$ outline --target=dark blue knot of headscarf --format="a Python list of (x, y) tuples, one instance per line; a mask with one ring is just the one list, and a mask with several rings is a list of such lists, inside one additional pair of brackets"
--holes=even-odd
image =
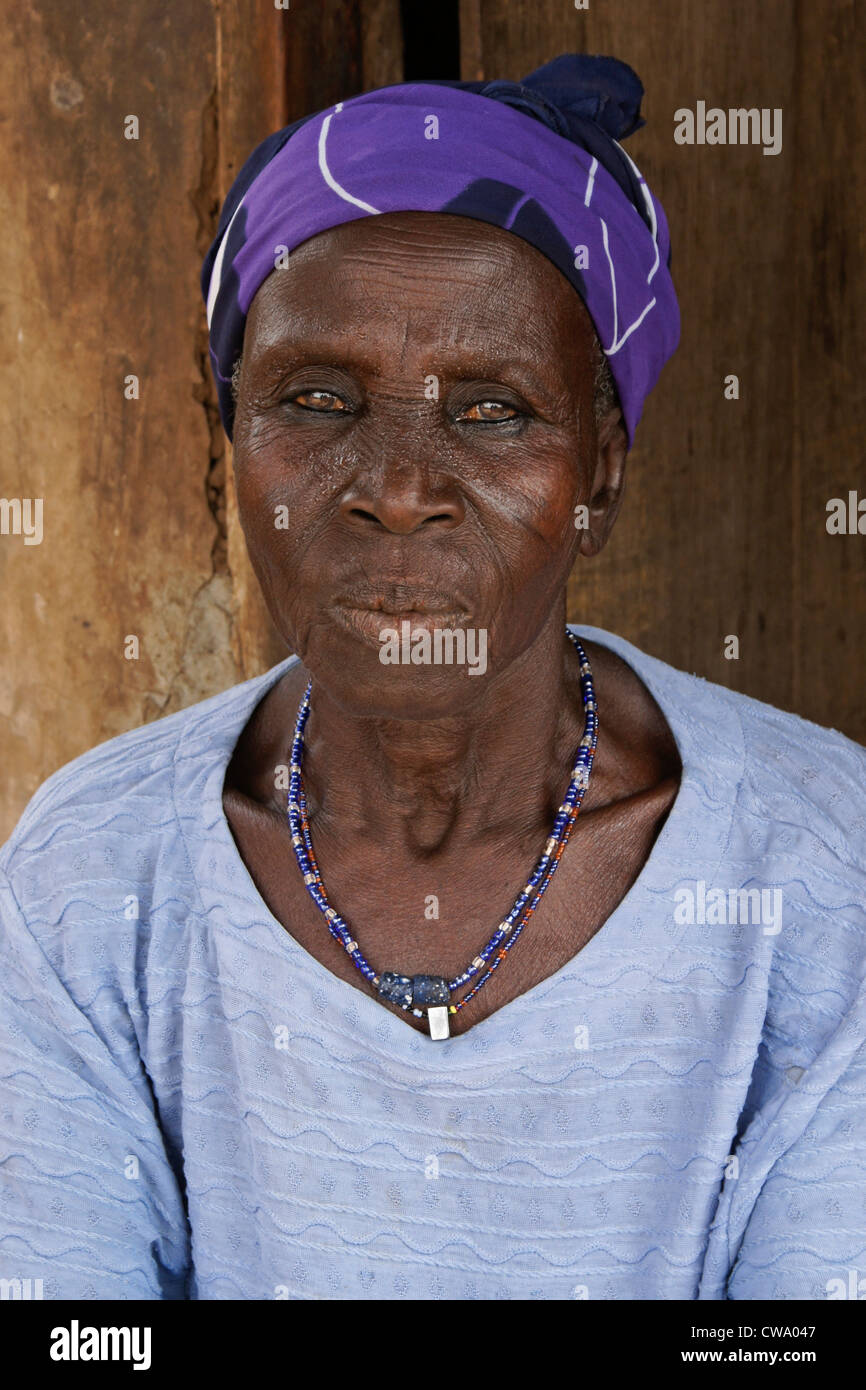
[(645, 124), (639, 113), (644, 90), (639, 78), (629, 66), (619, 60), (603, 56), (565, 54), (556, 58), (536, 70), (519, 83), (502, 80), (459, 84), (466, 89), (478, 90), (479, 94), (501, 100), (541, 120), (559, 135), (576, 142), (581, 141), (586, 121), (592, 121), (614, 139), (621, 140)]

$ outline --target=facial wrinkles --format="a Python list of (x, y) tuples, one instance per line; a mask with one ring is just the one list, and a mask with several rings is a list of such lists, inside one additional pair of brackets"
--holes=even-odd
[[(569, 481), (574, 430), (547, 429), (546, 454), (539, 456), (537, 427), (533, 438), (520, 438), (507, 426), (480, 426), (463, 433), (449, 421), (449, 382), (440, 380), (440, 399), (426, 399), (423, 385), (430, 380), (426, 360), (407, 374), (368, 379), (359, 417), (342, 422), (310, 421), (301, 441), (316, 453), (317, 466), (315, 476), (322, 494), (343, 488), (359, 472), (382, 474), (386, 468), (396, 474), (422, 472), (424, 485), (433, 492), (448, 488), (448, 479), (456, 480), (475, 509), (484, 503), (510, 510), (516, 523), (530, 524), (537, 510), (539, 492), (548, 490), (551, 475), (561, 474), (564, 485)], [(253, 454), (264, 458), (292, 443), (277, 412), (271, 411), (258, 420), (249, 443)], [(497, 399), (496, 381), (466, 391), (463, 409), (474, 396)], [(323, 375), (311, 378), (317, 387), (340, 394), (341, 387)], [(501, 392), (506, 404), (521, 409), (521, 393)], [(294, 484), (306, 487), (303, 469)], [(534, 464), (531, 474), (525, 465)]]
[[(448, 550), (452, 575), (466, 568), (482, 580), (495, 614), (508, 610), (521, 627), (537, 620), (537, 605), (559, 573), (567, 571), (577, 544), (571, 521), (575, 490), (584, 491), (576, 456), (582, 451), (581, 407), (592, 368), (592, 332), (575, 292), (539, 254), (507, 237), (503, 255), (450, 238), (444, 251), (437, 237), (406, 236), (369, 219), (370, 241), (325, 249), (325, 235), (299, 249), (284, 272), (275, 272), (256, 297), (248, 321), (247, 402), (240, 402), (236, 440), (242, 491), (248, 490), (247, 512), (270, 509), (284, 499), (289, 478), (298, 522), (284, 551), (259, 543), (259, 566), (270, 570), (274, 594), (289, 591), (296, 576), (315, 593), (317, 559), (333, 556), (333, 516), (339, 499), (359, 478), (372, 488), (416, 485), (428, 494), (458, 486), (466, 507), (467, 524), (432, 544), (419, 535), (408, 565), (417, 576), (419, 554), (429, 568)], [(278, 408), (262, 408), (256, 381), (256, 354), (282, 342), (287, 361), (329, 364), (337, 383), (342, 373), (362, 403), (358, 415), (345, 423), (288, 421)], [(487, 384), (478, 397), (497, 399), (497, 381), (532, 408), (526, 437), (485, 424), (467, 432), (448, 418), (450, 394), (457, 383), (473, 379)], [(358, 563), (373, 582), (391, 538), (353, 537)], [(290, 391), (294, 380), (315, 380), (317, 373), (291, 369), (285, 374)], [(439, 378), (439, 400), (428, 399), (424, 388), (430, 375)], [(323, 372), (321, 389), (341, 391)], [(303, 605), (289, 599), (300, 618)]]

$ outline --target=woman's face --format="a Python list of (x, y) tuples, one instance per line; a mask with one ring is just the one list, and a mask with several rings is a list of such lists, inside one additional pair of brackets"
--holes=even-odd
[[(451, 214), (402, 213), (367, 217), (306, 241), (258, 290), (247, 318), (234, 433), (234, 463), (239, 511), (251, 558), (274, 622), (288, 644), (342, 708), (359, 716), (429, 718), (462, 712), (563, 613), (563, 593), (577, 550), (597, 550), (612, 522), (624, 448), (600, 445), (594, 415), (595, 333), (577, 293), (542, 254), (506, 231)], [(472, 680), (469, 664), (383, 664), (381, 630), (467, 628), (486, 635), (486, 673)], [(590, 532), (575, 528), (576, 506), (590, 506)]]

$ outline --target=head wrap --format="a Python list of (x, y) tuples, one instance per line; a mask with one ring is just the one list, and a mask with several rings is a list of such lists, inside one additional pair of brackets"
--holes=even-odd
[(246, 316), (256, 291), (275, 268), (278, 257), (325, 229), (369, 215), (410, 210), (449, 213), (480, 220), (512, 232), (545, 253), (578, 291), (593, 322), (616, 383), (630, 446), (644, 401), (679, 341), (679, 311), (670, 272), (670, 241), (664, 212), (619, 141), (644, 124), (639, 115), (643, 88), (633, 69), (613, 58), (565, 54), (533, 72), (521, 82), (416, 82), (369, 91), (297, 121), (264, 140), (246, 161), (225, 200), (216, 237), (204, 262), (201, 284), (207, 307), (211, 357), (225, 430), (231, 439), (234, 411), (230, 378), (242, 350)]

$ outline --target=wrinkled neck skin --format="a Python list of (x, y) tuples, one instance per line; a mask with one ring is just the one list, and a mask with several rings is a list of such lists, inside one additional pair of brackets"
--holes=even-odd
[(314, 680), (305, 740), (304, 781), (311, 815), (320, 836), (367, 833), (398, 853), (421, 857), (447, 845), (455, 850), (485, 834), (526, 830), (546, 820), (564, 794), (583, 728), (577, 654), (564, 633), (564, 601), (534, 643), (500, 675), (489, 682), (465, 713), (440, 720), (350, 718)]
[[(468, 860), (482, 844), (494, 845), (503, 856), (524, 854), (546, 838), (569, 781), (584, 723), (577, 654), (564, 632), (564, 598), (561, 612), (465, 716), (436, 721), (354, 718), (314, 681), (303, 752), (303, 779), (316, 852), (325, 859), (352, 846), (374, 845), (387, 862), (424, 865), (441, 857)], [(599, 741), (580, 819), (614, 805), (637, 804), (647, 796), (672, 798), (681, 772), (678, 750), (665, 718), (636, 674), (611, 650), (586, 641), (598, 703)], [(291, 736), (309, 673), (298, 665), (290, 669), (257, 710), (238, 745), (226, 783), (260, 806), (282, 828), (286, 822), (286, 792), (274, 787), (274, 769), (288, 762)]]

